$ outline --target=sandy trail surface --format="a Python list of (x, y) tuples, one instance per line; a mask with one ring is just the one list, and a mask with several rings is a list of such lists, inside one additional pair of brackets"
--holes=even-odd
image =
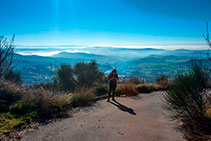
[(141, 94), (135, 97), (117, 97), (115, 102), (106, 102), (106, 100), (101, 100), (92, 106), (81, 109), (81, 110), (73, 115), (73, 117), (65, 119), (42, 126), (37, 130), (27, 135), (23, 140), (26, 141), (181, 141), (183, 140), (182, 136), (180, 132), (176, 130), (176, 125), (168, 120), (167, 112), (162, 108), (162, 102), (160, 97), (164, 92), (154, 92), (150, 94)]

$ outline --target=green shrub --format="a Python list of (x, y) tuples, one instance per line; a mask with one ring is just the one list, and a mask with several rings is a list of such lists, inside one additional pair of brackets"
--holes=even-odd
[(96, 88), (96, 96), (100, 96), (108, 94), (108, 86), (104, 84), (105, 85), (101, 85)]
[(4, 79), (7, 80), (8, 80), (17, 84), (21, 84), (22, 83), (21, 76), (19, 72), (14, 72), (14, 70), (10, 69), (11, 70), (7, 70), (4, 75)]
[(57, 77), (60, 88), (64, 90), (68, 90), (70, 91), (74, 90), (74, 89), (76, 85), (75, 79), (73, 77), (73, 70), (72, 66), (65, 64), (63, 64), (58, 68), (57, 73)]
[(135, 85), (132, 83), (120, 83), (119, 85), (118, 83), (115, 94), (118, 96), (124, 95), (129, 96), (135, 96), (139, 93), (135, 90)]
[(74, 93), (70, 99), (70, 104), (74, 107), (76, 107), (83, 106), (81, 107), (85, 106), (89, 106), (91, 103), (91, 99), (92, 101), (95, 97), (93, 93), (91, 92), (93, 91), (85, 90), (81, 90), (79, 91)]
[(211, 119), (210, 119), (205, 115), (206, 103), (206, 99), (207, 99), (205, 91), (209, 77), (209, 73), (207, 72), (205, 68), (200, 65), (196, 64), (197, 65), (193, 65), (192, 69), (190, 70), (188, 74), (182, 75), (183, 74), (178, 74), (170, 85), (169, 90), (165, 93), (164, 97), (165, 107), (172, 112), (172, 118), (183, 123), (182, 128), (183, 129), (184, 129), (185, 136), (183, 136), (189, 140), (196, 140), (198, 139), (203, 140), (202, 135), (201, 137), (202, 134), (206, 136), (211, 134)]
[(9, 107), (13, 104), (19, 100), (20, 100), (21, 96), (21, 93), (19, 87), (14, 84), (13, 84), (10, 82), (6, 82), (0, 81), (0, 112), (7, 112), (9, 111)]

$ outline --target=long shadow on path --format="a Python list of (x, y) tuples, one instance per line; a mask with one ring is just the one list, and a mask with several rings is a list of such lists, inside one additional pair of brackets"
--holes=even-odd
[(118, 107), (119, 110), (126, 112), (130, 113), (128, 114), (136, 115), (136, 114), (132, 108), (128, 108), (128, 107), (122, 104), (115, 100), (112, 102), (113, 101), (109, 101), (109, 102), (117, 107)]

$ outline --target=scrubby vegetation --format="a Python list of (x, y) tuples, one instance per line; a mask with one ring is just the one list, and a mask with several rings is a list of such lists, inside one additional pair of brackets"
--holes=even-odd
[(1, 130), (0, 138), (7, 136), (12, 136), (12, 132), (17, 129), (21, 128), (22, 126), (32, 122), (36, 122), (41, 123), (46, 122), (53, 118), (64, 117), (69, 116), (69, 110), (76, 107), (83, 106), (89, 106), (96, 96), (107, 94), (107, 90), (103, 73), (98, 70), (96, 62), (92, 61), (94, 62), (88, 63), (80, 62), (73, 67), (69, 65), (62, 65), (58, 68), (56, 77), (53, 82), (48, 83), (44, 83), (33, 85), (20, 85), (20, 83), (17, 83), (19, 79), (14, 80), (9, 78), (18, 78), (19, 76), (12, 71), (4, 74), (9, 77), (8, 78), (0, 81), (0, 107), (1, 105), (0, 114), (0, 132)]
[(19, 116), (25, 116), (30, 114), (34, 114), (33, 115), (34, 120), (41, 121), (45, 121), (51, 118), (58, 117), (63, 117), (67, 115), (66, 106), (68, 106), (68, 101), (64, 96), (56, 95), (51, 94), (51, 93), (44, 90), (30, 90), (29, 93), (24, 94), (22, 98), (10, 108), (10, 113)]
[(135, 84), (131, 83), (121, 83), (117, 85), (116, 91), (116, 95), (118, 96), (122, 95), (131, 96), (136, 96), (138, 93), (135, 88)]
[(57, 93), (53, 92), (40, 88), (35, 88), (32, 86), (19, 86), (10, 82), (0, 81), (0, 102), (1, 106), (0, 117), (0, 139), (6, 136), (8, 137), (12, 136), (13, 131), (20, 128), (24, 125), (29, 124), (33, 122), (44, 123), (48, 121), (53, 118), (64, 117), (69, 116), (69, 111), (73, 108), (80, 106), (85, 106), (90, 105), (92, 101), (95, 97), (95, 92), (87, 89), (80, 89), (80, 91), (76, 91), (72, 94), (62, 94), (62, 92)]
[(210, 111), (208, 103), (208, 100), (206, 92), (207, 85), (210, 78), (208, 77), (210, 77), (209, 73), (205, 67), (199, 64), (195, 64), (189, 72), (190, 73), (184, 74), (178, 74), (169, 86), (169, 89), (164, 96), (165, 107), (172, 112), (172, 119), (182, 122), (181, 127), (181, 128), (184, 132), (184, 136), (187, 140), (196, 141), (210, 140), (211, 138), (211, 124)]
[(158, 84), (151, 84), (141, 83), (143, 84), (139, 84), (135, 86), (136, 91), (140, 93), (149, 93), (155, 91), (162, 90), (162, 87)]
[(6, 71), (4, 75), (4, 79), (10, 81), (19, 85), (22, 83), (21, 76), (19, 72), (13, 72), (15, 71), (11, 69), (7, 71)]
[(21, 96), (21, 93), (19, 88), (16, 88), (18, 87), (14, 84), (10, 82), (6, 82), (0, 81), (0, 105), (1, 109), (0, 107), (0, 112), (7, 112), (9, 111), (9, 107), (19, 100), (20, 100)]
[(94, 92), (93, 94), (93, 90), (83, 89), (79, 89), (81, 90), (77, 90), (71, 97), (70, 100), (69, 100), (72, 106), (74, 107), (85, 106), (89, 106), (91, 103), (91, 99), (92, 101), (95, 97)]
[(108, 93), (108, 86), (105, 82), (105, 84), (100, 85), (96, 87), (95, 92), (96, 97), (97, 96), (101, 96), (109, 94)]
[(159, 85), (162, 90), (167, 90), (169, 85), (169, 78), (166, 76), (161, 76), (156, 79), (156, 83)]
[(45, 90), (41, 89), (35, 89), (31, 86), (19, 86), (10, 82), (6, 82), (0, 81), (0, 103), (1, 107), (0, 116), (0, 126), (1, 136), (11, 136), (12, 131), (16, 129), (21, 127), (26, 124), (33, 122), (45, 122), (52, 118), (63, 117), (68, 116), (68, 111), (71, 107), (67, 97), (67, 95), (57, 95)]
[[(165, 83), (165, 85), (157, 82), (158, 83), (152, 83), (150, 84), (139, 81), (140, 80), (136, 78), (134, 79), (126, 80), (122, 82), (121, 82), (117, 85), (116, 94), (118, 96), (122, 95), (131, 96), (135, 96), (140, 93), (150, 93), (154, 91), (166, 90), (168, 85), (168, 82)], [(167, 76), (166, 79), (168, 79)]]

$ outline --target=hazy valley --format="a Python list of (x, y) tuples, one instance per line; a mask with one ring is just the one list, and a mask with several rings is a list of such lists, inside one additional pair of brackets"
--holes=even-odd
[(173, 78), (176, 73), (179, 72), (185, 73), (188, 69), (190, 64), (194, 61), (201, 60), (206, 61), (207, 54), (209, 54), (209, 50), (186, 50), (182, 49), (176, 50), (154, 49), (149, 48), (139, 49), (122, 48), (102, 47), (70, 47), (66, 46), (64, 47), (56, 47), (52, 48), (44, 47), (31, 47), (29, 48), (25, 47), (16, 49), (17, 54), (15, 56), (16, 60), (16, 71), (20, 72), (26, 84), (30, 84), (51, 81), (55, 73), (56, 68), (62, 64), (69, 64), (73, 65), (78, 62), (82, 61), (87, 62), (92, 60), (96, 61), (100, 69), (107, 75), (113, 68), (117, 68), (118, 74), (122, 77), (138, 77), (142, 80), (146, 82), (152, 82), (158, 77), (164, 75)]

